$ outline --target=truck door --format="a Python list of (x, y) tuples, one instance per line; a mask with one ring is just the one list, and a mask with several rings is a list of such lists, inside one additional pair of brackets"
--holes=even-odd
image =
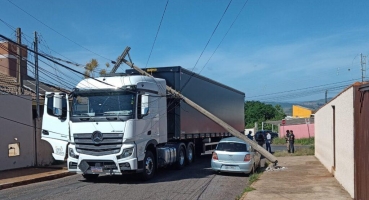
[(67, 150), (67, 145), (70, 140), (69, 125), (69, 121), (70, 117), (69, 112), (69, 105), (68, 98), (67, 94), (63, 93), (55, 93), (47, 92), (45, 96), (44, 111), (42, 122), (42, 130), (41, 139), (47, 141), (52, 146), (53, 150), (53, 156), (55, 160), (64, 160), (66, 156)]

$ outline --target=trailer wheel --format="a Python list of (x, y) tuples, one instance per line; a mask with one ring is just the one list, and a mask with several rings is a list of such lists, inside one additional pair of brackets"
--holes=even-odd
[(184, 167), (185, 163), (186, 155), (185, 150), (183, 146), (180, 146), (179, 149), (178, 155), (178, 159), (176, 164), (176, 168), (178, 169), (182, 169)]
[(194, 161), (194, 148), (192, 144), (189, 144), (187, 150), (187, 163), (190, 164)]
[(142, 180), (148, 180), (152, 178), (154, 176), (156, 168), (155, 167), (155, 158), (152, 152), (148, 150), (147, 150), (145, 155), (144, 162), (144, 167), (143, 171), (141, 175)]
[(82, 174), (82, 175), (86, 180), (87, 181), (94, 181), (98, 178), (99, 174)]

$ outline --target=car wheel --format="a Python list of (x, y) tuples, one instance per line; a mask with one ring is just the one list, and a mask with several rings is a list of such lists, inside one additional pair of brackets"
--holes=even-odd
[(86, 179), (84, 180), (90, 181), (94, 181), (98, 178), (99, 174), (82, 174), (82, 176)]
[(144, 180), (148, 180), (152, 178), (154, 176), (156, 168), (155, 165), (155, 158), (152, 152), (150, 151), (146, 151), (145, 157), (144, 160), (144, 167), (143, 171), (141, 175), (141, 179)]

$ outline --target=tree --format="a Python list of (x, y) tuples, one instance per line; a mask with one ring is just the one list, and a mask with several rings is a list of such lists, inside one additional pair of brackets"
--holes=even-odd
[[(86, 63), (84, 75), (85, 78), (90, 78), (90, 77), (94, 78), (95, 77), (95, 73), (96, 69), (99, 65), (98, 61), (96, 60), (98, 59), (91, 59), (91, 61), (87, 63)], [(102, 69), (99, 71), (99, 75), (101, 76), (107, 74), (107, 73), (106, 69)], [(109, 68), (110, 64), (108, 63), (105, 64), (106, 68)]]
[[(274, 108), (271, 104), (267, 104), (257, 101), (246, 101), (245, 104), (245, 127), (248, 128), (252, 128), (254, 127), (254, 123), (257, 122), (259, 127), (261, 127), (261, 122), (269, 120), (280, 120), (284, 118), (286, 116), (281, 106), (277, 104)], [(270, 125), (266, 125), (266, 129), (270, 128), (268, 126)]]

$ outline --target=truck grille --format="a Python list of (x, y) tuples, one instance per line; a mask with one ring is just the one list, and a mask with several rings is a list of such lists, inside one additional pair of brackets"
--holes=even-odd
[(74, 140), (76, 147), (76, 151), (83, 154), (90, 155), (99, 156), (113, 154), (119, 153), (120, 150), (122, 146), (123, 139), (123, 135), (122, 133), (118, 134), (103, 134), (103, 139), (99, 144), (95, 144), (92, 140), (92, 133), (84, 133), (80, 134), (74, 134)]

